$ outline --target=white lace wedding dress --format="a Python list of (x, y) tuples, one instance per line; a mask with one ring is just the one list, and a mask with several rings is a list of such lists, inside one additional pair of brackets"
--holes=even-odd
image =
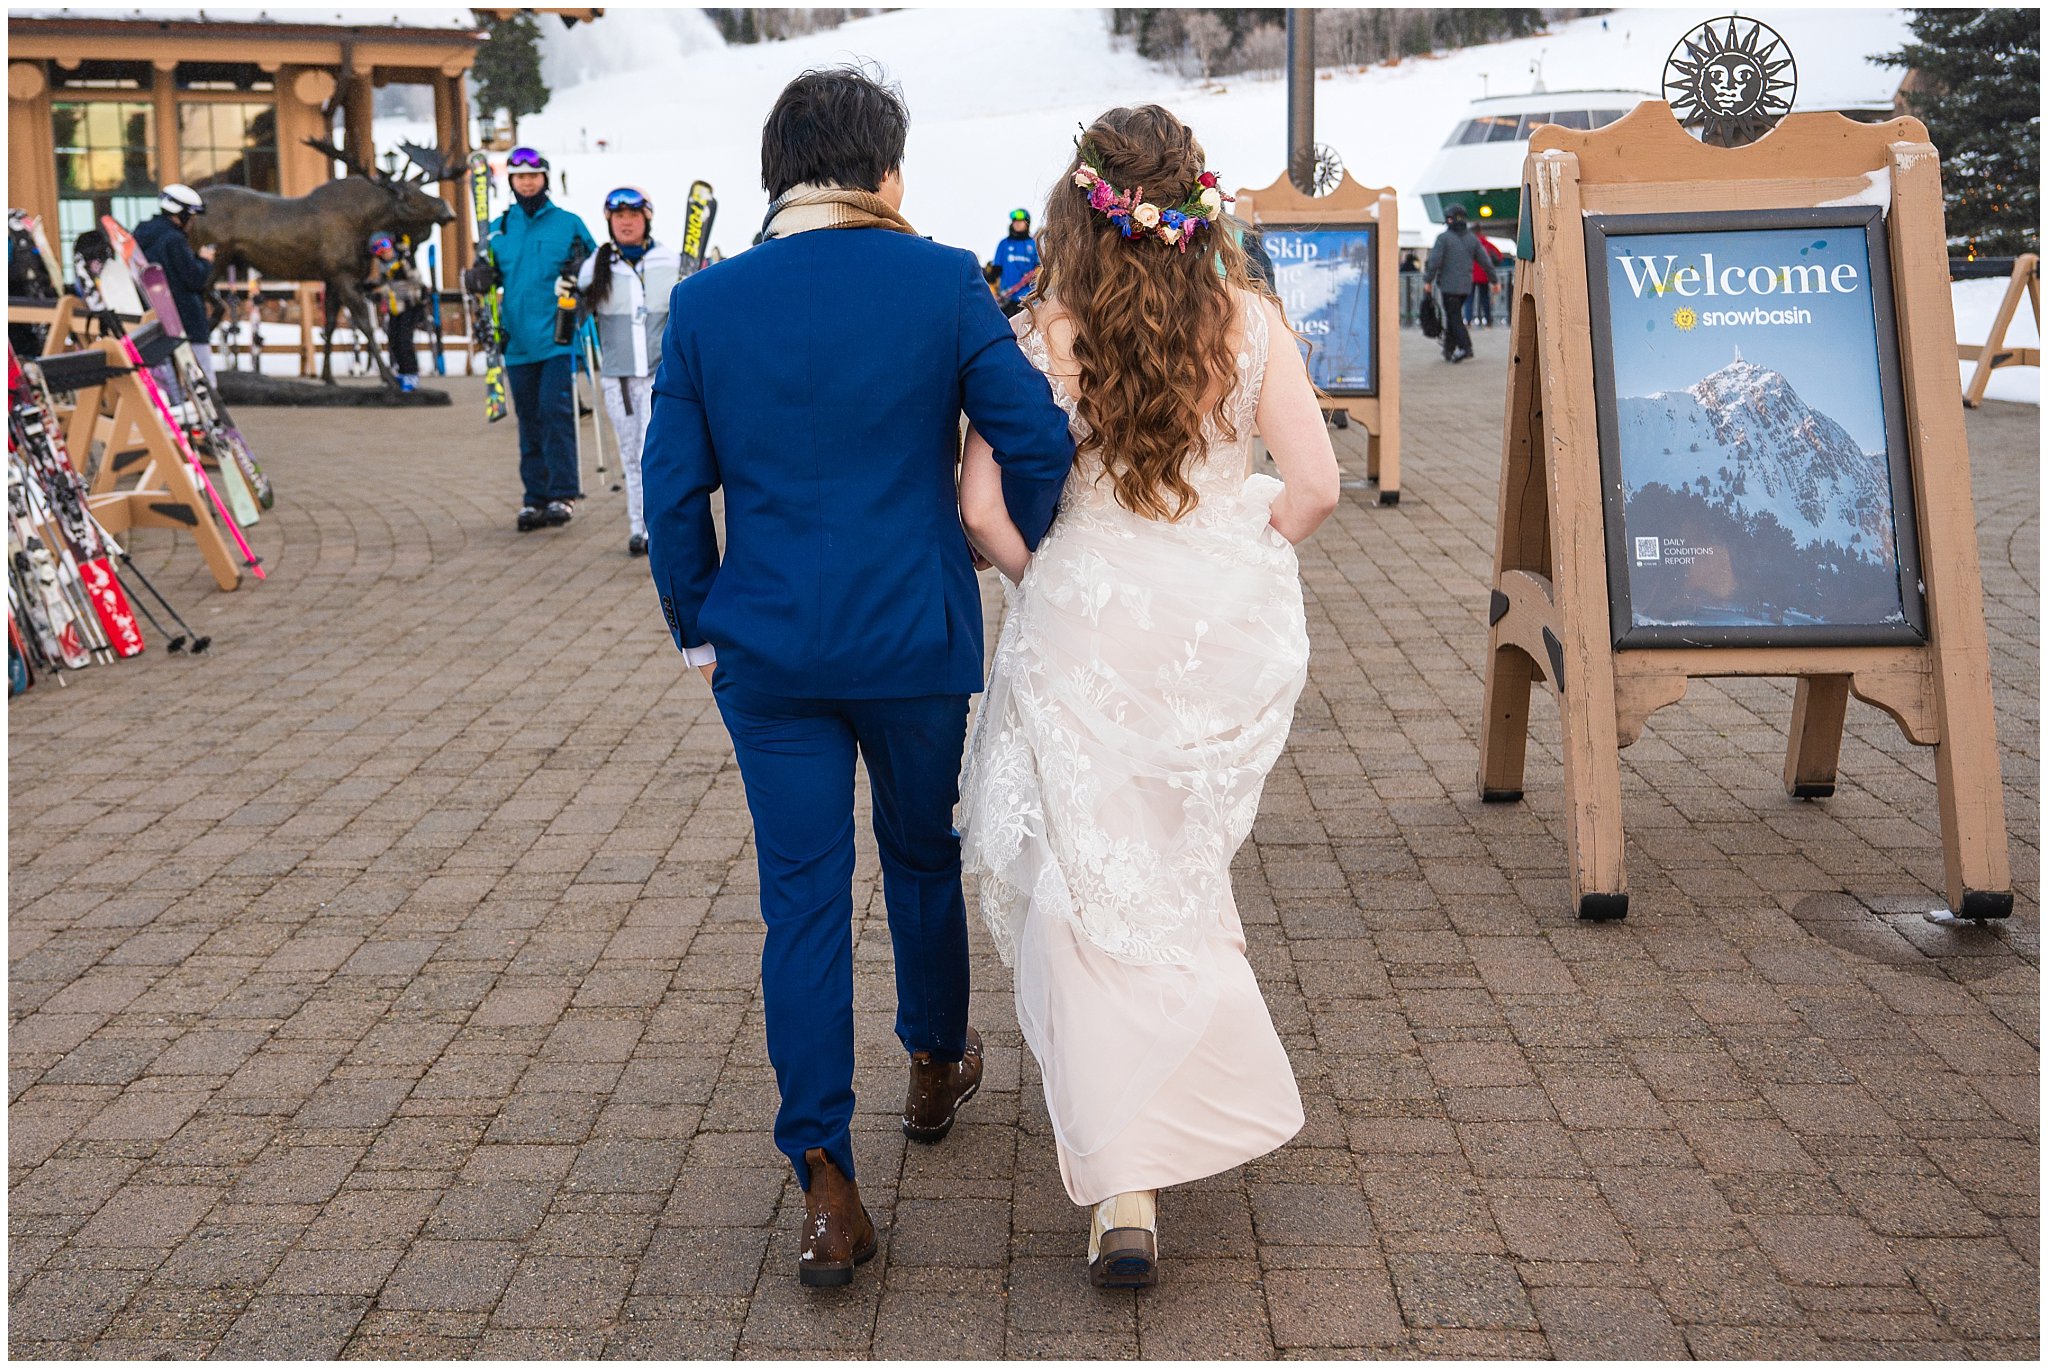
[[(1120, 507), (1096, 457), (1082, 456), (1068, 481), (1058, 516), (1018, 586), (1004, 585), (1008, 612), (963, 769), (961, 820), (965, 869), (978, 878), (981, 912), (1014, 975), (1018, 1020), (1041, 1069), (1066, 1189), (1077, 1204), (1200, 1179), (1278, 1148), (1304, 1120), (1293, 1074), (1250, 967), (1232, 890), (1230, 862), (1252, 827), (1265, 777), (1281, 752), (1306, 675), (1308, 643), (1295, 551), (1267, 522), (1281, 482), (1248, 472), (1271, 335), (1264, 307), (1245, 295), (1237, 380), (1230, 402), (1237, 440), (1215, 433), (1188, 473), (1200, 504), (1177, 524), (1144, 518)], [(1087, 431), (1073, 397), (1052, 370), (1045, 340), (1034, 329), (1021, 336), (1025, 353), (1047, 376), (1078, 437)]]

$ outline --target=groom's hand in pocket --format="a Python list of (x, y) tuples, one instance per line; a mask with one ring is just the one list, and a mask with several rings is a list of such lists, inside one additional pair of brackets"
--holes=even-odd
[(696, 667), (708, 686), (712, 684), (713, 678), (716, 668), (716, 662), (712, 661)]

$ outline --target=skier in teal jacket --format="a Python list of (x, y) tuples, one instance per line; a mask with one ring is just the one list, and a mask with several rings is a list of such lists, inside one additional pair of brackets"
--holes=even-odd
[(517, 416), (524, 501), (516, 522), (519, 532), (569, 523), (574, 500), (582, 497), (576, 459), (572, 343), (555, 341), (558, 281), (566, 275), (573, 284), (578, 266), (596, 245), (579, 216), (552, 203), (548, 196), (549, 162), (531, 148), (519, 147), (509, 155), (506, 172), (515, 200), (489, 227), (489, 254), (500, 288), (506, 383)]

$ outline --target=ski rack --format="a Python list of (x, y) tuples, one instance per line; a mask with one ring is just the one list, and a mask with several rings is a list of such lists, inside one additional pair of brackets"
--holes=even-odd
[(56, 354), (85, 345), (92, 328), (92, 318), (83, 301), (69, 293), (52, 300), (9, 299), (8, 318), (9, 324), (22, 323), (47, 329), (42, 351), (46, 355)]
[[(1628, 912), (1620, 749), (1636, 742), (1651, 714), (1682, 699), (1692, 677), (1792, 677), (1796, 682), (1782, 782), (1789, 799), (1822, 799), (1833, 795), (1850, 694), (1890, 714), (1910, 743), (1933, 748), (1948, 908), (1973, 921), (2011, 915), (2013, 895), (1963, 408), (1956, 401), (1957, 357), (1938, 156), (1917, 118), (1863, 125), (1833, 113), (1791, 114), (1758, 142), (1732, 150), (1696, 142), (1660, 101), (1644, 101), (1622, 120), (1588, 133), (1545, 124), (1534, 131), (1524, 165), (1518, 253), (1480, 736), (1479, 797), (1490, 804), (1521, 800), (1534, 682), (1546, 682), (1559, 704), (1570, 900), (1580, 919), (1618, 919)], [(1896, 327), (1927, 618), (1926, 640), (1910, 645), (1784, 644), (1617, 648), (1611, 624), (1585, 215), (1805, 208), (1846, 203), (1875, 184), (1885, 185)]]
[(66, 445), (74, 463), (80, 463), (97, 443), (105, 454), (90, 476), (89, 507), (102, 526), (119, 538), (135, 527), (161, 527), (190, 533), (220, 589), (230, 592), (240, 586), (240, 568), (184, 460), (175, 436), (166, 430), (161, 416), (130, 364), (120, 339), (102, 338), (85, 350), (39, 358), (44, 379), (54, 394), (73, 393), (73, 406), (66, 422)]

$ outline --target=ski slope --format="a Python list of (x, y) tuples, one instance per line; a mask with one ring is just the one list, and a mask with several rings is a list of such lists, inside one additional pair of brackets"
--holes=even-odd
[[(601, 234), (601, 197), (614, 185), (637, 184), (657, 203), (657, 223), (674, 225), (694, 178), (711, 180), (721, 201), (712, 244), (728, 255), (744, 250), (761, 223), (767, 199), (759, 184), (759, 126), (780, 89), (803, 69), (857, 60), (876, 63), (902, 87), (913, 119), (905, 160), (906, 214), (919, 231), (988, 259), (1014, 206), (1039, 213), (1081, 126), (1112, 104), (1164, 103), (1194, 126), (1226, 188), (1265, 186), (1278, 177), (1285, 159), (1285, 80), (1280, 74), (1191, 81), (1109, 43), (1102, 9), (969, 9), (900, 10), (785, 42), (728, 47), (697, 10), (612, 8), (597, 22), (566, 30), (545, 21), (545, 69), (555, 92), (546, 111), (521, 120), (519, 140), (544, 150), (560, 173), (557, 196)], [(1549, 90), (1622, 86), (1657, 92), (1669, 48), (1691, 26), (1727, 11), (1715, 8), (1624, 9), (1557, 25), (1543, 35), (1365, 69), (1323, 69), (1317, 85), (1316, 137), (1335, 148), (1360, 182), (1399, 188), (1405, 239), (1422, 242), (1434, 233), (1411, 186), (1475, 97), (1529, 91), (1537, 70)], [(1906, 11), (1890, 9), (1744, 10), (1783, 33), (1799, 64), (1799, 109), (1888, 103), (1900, 72), (1870, 60), (1907, 40)], [(1992, 381), (1992, 396), (2038, 402), (2037, 370), (2002, 370)], [(1966, 341), (1974, 320), (1985, 284), (1958, 289), (1959, 322)], [(380, 120), (377, 142), (432, 132)]]
[[(783, 84), (803, 69), (859, 59), (877, 62), (904, 90), (913, 121), (906, 156), (906, 214), (922, 232), (988, 256), (1012, 207), (1040, 209), (1081, 125), (1113, 104), (1162, 102), (1192, 124), (1227, 187), (1262, 186), (1277, 178), (1285, 159), (1285, 80), (1279, 75), (1193, 82), (1107, 43), (1102, 10), (965, 8), (903, 11), (854, 21), (834, 30), (778, 43), (725, 47), (701, 15), (615, 8), (591, 26), (547, 31), (549, 73), (590, 73), (557, 90), (545, 112), (521, 120), (520, 141), (542, 148), (568, 176), (567, 204), (593, 218), (604, 192), (617, 184), (639, 184), (661, 205), (681, 205), (693, 178), (712, 180), (722, 201), (714, 243), (729, 255), (747, 246), (767, 204), (758, 181), (760, 123)], [(1535, 63), (1549, 89), (1622, 86), (1657, 91), (1668, 49), (1685, 30), (1725, 9), (1625, 10), (1561, 24), (1545, 35), (1357, 71), (1325, 69), (1318, 84), (1316, 138), (1335, 147), (1356, 179), (1407, 190), (1475, 97), (1529, 90)], [(1903, 10), (1754, 11), (1781, 31), (1799, 59), (1801, 106), (1887, 102), (1899, 73), (1867, 60), (1906, 39)], [(1419, 197), (1402, 195), (1403, 225), (1427, 231)]]

